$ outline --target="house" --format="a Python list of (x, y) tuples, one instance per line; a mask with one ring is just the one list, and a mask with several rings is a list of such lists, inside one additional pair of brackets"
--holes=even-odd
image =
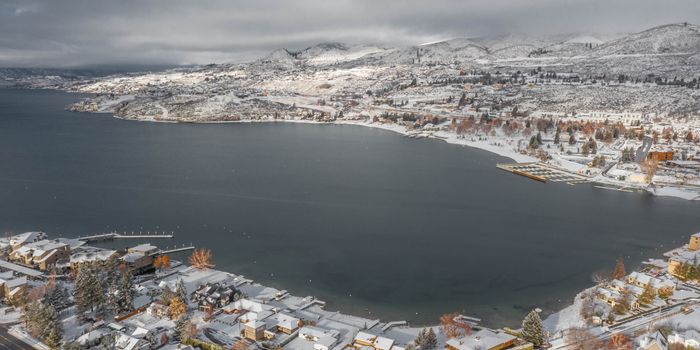
[(195, 298), (199, 298), (199, 310), (205, 312), (211, 311), (216, 308), (222, 308), (233, 302), (237, 295), (241, 296), (241, 292), (233, 287), (229, 286), (222, 286), (217, 283), (207, 283), (195, 292)]
[(688, 347), (700, 348), (700, 333), (697, 332), (693, 330), (687, 330), (685, 333), (685, 339), (684, 344), (687, 348)]
[(489, 350), (498, 350), (513, 345), (518, 337), (502, 332), (494, 332), (486, 329), (482, 329), (474, 334), (459, 338), (453, 338), (447, 341), (446, 348), (450, 350), (474, 350), (478, 349)]
[(132, 270), (134, 274), (138, 274), (152, 268), (154, 259), (152, 257), (144, 255), (138, 252), (130, 252), (121, 257), (121, 259), (127, 267), (128, 267)]
[(289, 315), (283, 313), (279, 313), (275, 315), (275, 319), (277, 320), (276, 329), (286, 334), (290, 334), (296, 331), (299, 327), (302, 322), (298, 319)]
[(260, 313), (264, 312), (272, 314), (278, 311), (277, 308), (270, 305), (260, 303), (252, 300), (244, 299), (240, 299), (227, 305), (222, 308), (223, 311), (228, 314), (237, 313), (247, 313), (251, 312), (256, 313)]
[(658, 148), (649, 152), (648, 157), (646, 158), (651, 159), (655, 158), (659, 161), (668, 161), (673, 160), (673, 155), (674, 153), (672, 149), (666, 148)]
[(245, 337), (250, 340), (257, 341), (263, 339), (266, 326), (264, 322), (256, 320), (252, 320), (245, 323), (244, 332)]
[(109, 337), (110, 333), (97, 329), (94, 329), (89, 332), (82, 335), (75, 341), (84, 347), (91, 347), (97, 345), (101, 341), (102, 337)]
[(158, 300), (160, 301), (152, 303), (151, 304), (147, 309), (147, 313), (152, 316), (156, 317), (160, 317), (167, 316), (169, 308), (162, 300)]
[(651, 275), (647, 273), (633, 272), (628, 276), (629, 283), (633, 284), (638, 287), (642, 288), (646, 287), (647, 284), (651, 283), (651, 286), (655, 293), (658, 293), (658, 289), (666, 286), (674, 290), (676, 289), (676, 283), (667, 279), (658, 278)]
[(2, 243), (10, 246), (14, 250), (15, 250), (23, 246), (23, 245), (45, 239), (48, 236), (43, 232), (27, 232), (19, 235), (13, 236), (8, 239), (4, 238)]
[(0, 298), (7, 298), (11, 300), (16, 294), (26, 290), (27, 277), (23, 276), (15, 279), (12, 271), (8, 271), (6, 272), (0, 273)]
[(9, 259), (16, 263), (30, 267), (36, 267), (41, 270), (46, 271), (50, 267), (55, 265), (57, 260), (69, 257), (70, 253), (70, 246), (57, 240), (41, 240), (36, 242), (26, 243), (15, 249), (14, 247)]
[(649, 335), (642, 338), (640, 342), (640, 347), (645, 350), (668, 350), (668, 342), (664, 335), (657, 331)]
[(141, 339), (135, 338), (123, 333), (118, 332), (115, 344), (117, 348), (124, 350), (142, 350), (149, 349), (151, 345), (148, 341)]
[(339, 338), (339, 332), (336, 330), (328, 330), (316, 327), (310, 326), (305, 326), (299, 329), (299, 338), (314, 342), (314, 350), (329, 350), (338, 342)]
[(393, 347), (394, 343), (393, 339), (386, 338), (374, 335), (364, 332), (358, 332), (355, 338), (352, 346), (356, 349), (366, 346), (370, 347), (376, 350), (389, 350)]
[(152, 268), (155, 258), (152, 256), (157, 253), (158, 249), (157, 247), (147, 244), (143, 244), (127, 249), (125, 254), (122, 258), (127, 266), (129, 266), (135, 274), (143, 272)]

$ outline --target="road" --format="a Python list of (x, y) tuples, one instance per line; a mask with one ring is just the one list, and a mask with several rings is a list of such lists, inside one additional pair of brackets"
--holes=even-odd
[(8, 329), (4, 327), (0, 327), (0, 350), (34, 350), (32, 346), (21, 341), (8, 333)]
[(640, 164), (641, 162), (645, 160), (650, 150), (653, 143), (652, 137), (648, 136), (647, 135), (643, 141), (643, 145), (638, 148), (636, 152), (635, 159), (635, 163)]

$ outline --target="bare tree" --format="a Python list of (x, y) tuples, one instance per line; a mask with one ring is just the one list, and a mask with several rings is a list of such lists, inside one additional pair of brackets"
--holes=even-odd
[(602, 270), (598, 270), (591, 274), (591, 278), (594, 283), (599, 284), (607, 285), (607, 283), (611, 280), (612, 276), (611, 272), (607, 270), (601, 269)]
[(659, 160), (657, 156), (652, 156), (654, 157), (649, 157), (643, 161), (640, 165), (646, 176), (645, 179), (647, 183), (651, 183), (654, 175), (659, 169)]
[(569, 346), (568, 349), (577, 350), (596, 350), (600, 349), (603, 345), (601, 341), (596, 338), (590, 331), (584, 328), (570, 328), (567, 333), (566, 338), (566, 342)]

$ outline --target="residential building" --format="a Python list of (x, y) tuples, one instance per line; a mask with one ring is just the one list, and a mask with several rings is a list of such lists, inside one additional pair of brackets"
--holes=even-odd
[(199, 310), (202, 311), (207, 312), (217, 308), (222, 308), (230, 304), (235, 298), (235, 294), (241, 295), (241, 292), (230, 286), (222, 286), (217, 283), (207, 283), (195, 292), (195, 297), (199, 299)]
[(114, 250), (110, 250), (95, 248), (92, 249), (81, 251), (70, 256), (70, 268), (74, 270), (78, 269), (81, 265), (85, 264), (89, 264), (97, 262), (103, 263), (105, 261), (114, 254), (118, 254), (118, 252)]
[(471, 335), (465, 336), (461, 338), (453, 338), (448, 340), (445, 347), (450, 350), (475, 350), (479, 349), (486, 350), (498, 350), (513, 345), (518, 337), (502, 332), (493, 332), (489, 330), (483, 329)]
[(668, 342), (662, 333), (657, 331), (649, 335), (643, 337), (640, 342), (640, 347), (645, 350), (668, 350)]
[(13, 261), (18, 264), (33, 268), (37, 268), (44, 271), (56, 264), (57, 260), (61, 259), (68, 258), (70, 254), (70, 246), (57, 240), (39, 240), (39, 241), (27, 243), (25, 242), (20, 246), (15, 246), (9, 257)]
[(310, 326), (305, 326), (299, 329), (299, 338), (314, 342), (314, 350), (329, 350), (338, 342), (339, 338), (339, 332), (336, 330), (328, 330), (316, 327)]
[(147, 308), (147, 313), (152, 316), (156, 317), (160, 317), (167, 316), (169, 308), (167, 304), (161, 300), (157, 301), (159, 302), (150, 303), (152, 304)]
[(11, 300), (16, 294), (26, 290), (27, 277), (25, 276), (15, 278), (12, 271), (8, 271), (6, 272), (0, 273), (0, 298), (7, 298)]
[(382, 337), (364, 332), (358, 332), (354, 340), (353, 345), (354, 349), (358, 349), (365, 346), (370, 347), (376, 350), (390, 350), (393, 346), (395, 341), (392, 339)]
[(245, 337), (250, 340), (257, 341), (263, 339), (266, 326), (265, 322), (260, 321), (256, 320), (252, 320), (245, 323), (244, 332)]

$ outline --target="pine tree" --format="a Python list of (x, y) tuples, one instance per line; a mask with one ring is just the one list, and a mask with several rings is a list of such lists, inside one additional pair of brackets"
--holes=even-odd
[(431, 327), (428, 332), (423, 344), (422, 349), (423, 349), (427, 350), (436, 348), (438, 345), (438, 343), (436, 335), (432, 327)]
[(522, 327), (523, 329), (521, 333), (522, 338), (532, 343), (536, 346), (540, 346), (543, 342), (543, 329), (542, 322), (537, 312), (533, 310), (522, 322)]
[(529, 147), (535, 149), (539, 148), (539, 142), (537, 141), (537, 137), (533, 135), (530, 140)]
[(47, 346), (51, 349), (59, 349), (61, 345), (61, 341), (63, 337), (62, 330), (61, 332), (60, 326), (56, 325), (53, 326), (49, 334), (44, 341)]
[(560, 140), (560, 129), (561, 128), (557, 127), (554, 139), (554, 144), (559, 144)]
[(161, 299), (168, 305), (170, 304), (172, 297), (173, 297), (172, 292), (167, 284), (166, 284), (163, 289), (162, 296), (161, 294)]
[(117, 284), (117, 281), (113, 281), (110, 285), (108, 293), (107, 301), (108, 305), (112, 312), (116, 315), (118, 314), (120, 310), (119, 297), (119, 288)]
[(542, 144), (542, 137), (540, 132), (538, 132), (538, 135), (537, 133), (536, 138), (538, 142), (538, 144)]
[(614, 279), (622, 280), (625, 278), (626, 274), (625, 268), (623, 263), (623, 259), (621, 255), (620, 255), (616, 266), (614, 270), (613, 271), (612, 275)]
[(421, 346), (424, 342), (424, 341), (427, 336), (427, 329), (425, 328), (424, 327), (422, 331), (418, 333), (418, 335), (414, 340), (415, 345), (417, 346)]
[(182, 279), (180, 279), (177, 286), (176, 293), (182, 302), (187, 303), (188, 298), (187, 296), (187, 292), (186, 288)]
[(176, 321), (172, 333), (172, 339), (178, 342), (182, 341), (182, 335), (185, 327), (189, 321), (189, 316), (185, 313), (183, 313)]
[(122, 310), (132, 311), (133, 307), (133, 302), (135, 297), (136, 291), (134, 285), (134, 279), (132, 274), (129, 270), (122, 276), (119, 291), (119, 305)]
[(639, 297), (638, 299), (640, 303), (648, 305), (652, 303), (655, 297), (655, 294), (653, 289), (651, 285), (651, 281), (649, 281), (645, 287), (643, 292)]
[(589, 145), (588, 143), (584, 143), (583, 147), (582, 148), (582, 155), (587, 156), (589, 153)]
[(574, 133), (570, 134), (569, 141), (568, 141), (570, 145), (572, 145), (576, 144), (576, 138), (574, 134), (572, 134)]

